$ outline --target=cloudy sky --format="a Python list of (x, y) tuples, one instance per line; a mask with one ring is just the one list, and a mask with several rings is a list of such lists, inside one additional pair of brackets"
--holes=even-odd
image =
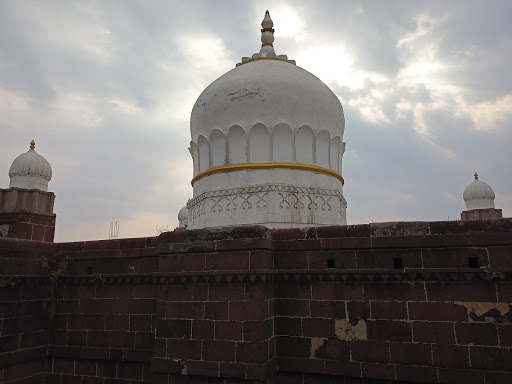
[(276, 54), (285, 54), (329, 85), (344, 105), (346, 124), (344, 140), (348, 146), (343, 161), (344, 193), (348, 203), (348, 223), (407, 220), (455, 220), (464, 208), (462, 193), (475, 171), (496, 190), (496, 208), (502, 208), (504, 216), (512, 216), (512, 69), (512, 4), (511, 0), (467, 1), (296, 1), (189, 1), (125, 0), (99, 1), (0, 1), (0, 189), (9, 187), (8, 171), (13, 158), (27, 150), (31, 139), (37, 140), (36, 150), (50, 161), (54, 175), (49, 189), (57, 194), (55, 209), (57, 216), (56, 242), (108, 238), (109, 221), (120, 221), (120, 237), (155, 236), (158, 230), (177, 227), (177, 213), (191, 195), (192, 161), (187, 149), (190, 141), (189, 122), (191, 108), (204, 87), (232, 68), (242, 58), (259, 50), (260, 23), (267, 8), (274, 22)]

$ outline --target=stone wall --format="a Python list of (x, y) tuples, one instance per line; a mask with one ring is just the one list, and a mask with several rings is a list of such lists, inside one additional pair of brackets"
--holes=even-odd
[(40, 261), (47, 260), (55, 253), (51, 243), (44, 243), (14, 239), (0, 238), (0, 383), (42, 383), (45, 375), (45, 359), (47, 355), (47, 347), (49, 343), (50, 305), (50, 298), (49, 279), (41, 264), (35, 263), (36, 259)]
[(24, 239), (40, 241), (53, 242), (55, 229), (56, 217), (53, 211), (55, 196), (52, 192), (46, 192), (34, 189), (32, 190), (27, 190), (19, 188), (10, 188), (8, 189), (0, 189), (0, 238), (4, 237)]
[[(512, 219), (495, 221), (391, 223), (350, 226), (275, 230), (257, 227), (171, 232), (150, 238), (55, 244), (0, 238), (0, 251), (4, 283), (0, 285), (0, 383), (11, 383), (24, 377), (45, 378), (47, 383), (269, 383), (346, 383), (425, 382), (512, 383), (512, 330), (510, 306), (512, 299)], [(23, 345), (24, 338), (33, 342)]]

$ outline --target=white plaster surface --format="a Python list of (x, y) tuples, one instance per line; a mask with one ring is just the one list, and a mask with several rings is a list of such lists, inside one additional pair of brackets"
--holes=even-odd
[(315, 134), (326, 129), (332, 137), (339, 136), (342, 140), (345, 122), (341, 104), (332, 91), (319, 79), (307, 71), (295, 65), (282, 61), (266, 59), (244, 64), (230, 71), (215, 81), (204, 90), (194, 105), (191, 116), (191, 131), (192, 141), (196, 143), (200, 135), (209, 138), (213, 129), (218, 129), (226, 135), (233, 125), (238, 125), (248, 132), (255, 124), (260, 123), (271, 129), (279, 123), (286, 123), (295, 130), (304, 125), (311, 127)]
[(186, 204), (189, 210), (188, 229), (235, 225), (258, 224), (273, 228), (305, 227), (315, 225), (346, 225), (346, 202), (343, 196), (341, 181), (331, 176), (308, 171), (284, 169), (263, 169), (214, 174), (197, 181), (194, 186), (194, 197)]
[(194, 176), (209, 169), (231, 164), (282, 162), (314, 165), (324, 167), (340, 173), (342, 159), (345, 149), (345, 143), (340, 141), (339, 135), (330, 139), (330, 133), (325, 129), (315, 134), (312, 128), (304, 125), (294, 130), (287, 124), (281, 123), (272, 128), (259, 123), (249, 129), (248, 133), (241, 127), (237, 125), (232, 126), (226, 135), (215, 128), (208, 139), (201, 135), (198, 140), (198, 144), (191, 142), (189, 149), (194, 163)]
[(179, 228), (187, 228), (188, 226), (188, 218), (189, 214), (188, 209), (185, 205), (179, 212), (178, 216), (179, 224)]
[(466, 187), (463, 193), (463, 198), (465, 202), (467, 211), (478, 209), (494, 209), (495, 207), (494, 201), (495, 197), (495, 194), (492, 188), (486, 183), (482, 181), (477, 179), (475, 180)]
[(31, 149), (27, 152), (22, 154), (15, 159), (12, 164), (9, 171), (10, 183), (9, 188), (37, 189), (43, 191), (48, 191), (48, 183), (52, 177), (52, 170), (50, 164), (44, 157), (37, 153), (34, 149)]
[[(251, 163), (255, 164), (288, 163), (319, 166), (341, 174), (345, 145), (343, 138), (345, 123), (342, 105), (332, 91), (320, 79), (298, 66), (285, 55), (276, 55), (273, 46), (273, 23), (267, 11), (262, 24), (262, 48), (250, 58), (246, 57), (233, 69), (216, 80), (201, 93), (192, 110), (190, 126), (191, 134), (190, 152), (194, 163), (194, 177), (210, 169), (227, 165)], [(341, 180), (333, 176), (308, 170), (269, 168), (209, 174), (195, 181), (192, 199), (188, 203), (188, 229), (234, 225), (257, 224), (279, 228), (346, 224), (346, 202), (343, 196)]]

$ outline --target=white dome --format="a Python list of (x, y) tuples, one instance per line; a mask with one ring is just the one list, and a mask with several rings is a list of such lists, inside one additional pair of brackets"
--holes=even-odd
[(181, 228), (186, 228), (188, 225), (188, 209), (185, 205), (179, 212), (178, 214), (179, 226)]
[(180, 221), (188, 219), (188, 209), (185, 205), (179, 212), (178, 215), (178, 220), (180, 220)]
[(212, 130), (217, 129), (227, 135), (230, 128), (235, 125), (242, 127), (247, 133), (255, 124), (261, 123), (270, 130), (280, 123), (285, 123), (295, 130), (302, 126), (310, 126), (315, 133), (325, 130), (329, 132), (331, 138), (338, 137), (343, 138), (345, 122), (342, 105), (334, 93), (319, 79), (307, 71), (289, 62), (281, 60), (262, 59), (241, 65), (222, 76), (204, 90), (194, 105), (191, 116), (191, 140), (197, 144), (199, 136), (203, 136), (209, 141)]
[(35, 151), (35, 143), (33, 140), (29, 151), (18, 156), (13, 162), (9, 170), (10, 184), (9, 188), (36, 189), (46, 192), (48, 189), (48, 183), (52, 177), (52, 170), (48, 161), (42, 156)]
[(466, 204), (466, 210), (483, 209), (494, 209), (495, 207), (494, 202), (495, 194), (492, 188), (486, 183), (482, 181), (478, 180), (478, 176), (475, 172), (475, 180), (466, 187), (463, 193), (463, 198)]
[(190, 127), (191, 133), (190, 152), (194, 162), (193, 197), (188, 203), (188, 228), (195, 229), (209, 227), (255, 224), (276, 228), (286, 228), (319, 225), (346, 225), (346, 201), (343, 196), (342, 158), (345, 150), (343, 139), (345, 123), (342, 105), (334, 93), (320, 79), (298, 66), (285, 55), (276, 55), (273, 47), (274, 37), (273, 23), (267, 10), (261, 26), (261, 50), (250, 57), (243, 57), (236, 67), (213, 82), (201, 93), (192, 110)]

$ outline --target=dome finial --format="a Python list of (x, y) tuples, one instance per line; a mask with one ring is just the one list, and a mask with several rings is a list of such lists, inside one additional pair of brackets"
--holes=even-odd
[(280, 60), (295, 65), (295, 60), (288, 60), (288, 55), (276, 55), (276, 51), (274, 51), (274, 23), (270, 17), (270, 12), (267, 10), (263, 19), (261, 23), (261, 46), (260, 51), (253, 54), (252, 57), (242, 57), (242, 61), (236, 65), (237, 67), (241, 65), (255, 61), (266, 59), (276, 60)]
[[(262, 49), (260, 53), (266, 52), (273, 51), (274, 34), (273, 23), (272, 18), (271, 20), (270, 16), (268, 9), (265, 14), (264, 18), (261, 24), (262, 27), (261, 32), (262, 33), (261, 37)], [(263, 48), (268, 47), (270, 48)]]
[(33, 150), (35, 149), (35, 142), (33, 139), (30, 143), (30, 149)]
[(478, 180), (478, 174), (476, 171), (474, 174), (474, 179), (477, 180)]
[(273, 26), (274, 24), (271, 18), (268, 9), (265, 13), (264, 19), (261, 23), (261, 47), (259, 52), (253, 54), (252, 57), (242, 57), (241, 62), (236, 64), (237, 67), (244, 64), (251, 62), (258, 61), (264, 59), (279, 60), (295, 65), (295, 60), (289, 60), (287, 55), (276, 55), (275, 51), (273, 47), (274, 37), (274, 31)]

